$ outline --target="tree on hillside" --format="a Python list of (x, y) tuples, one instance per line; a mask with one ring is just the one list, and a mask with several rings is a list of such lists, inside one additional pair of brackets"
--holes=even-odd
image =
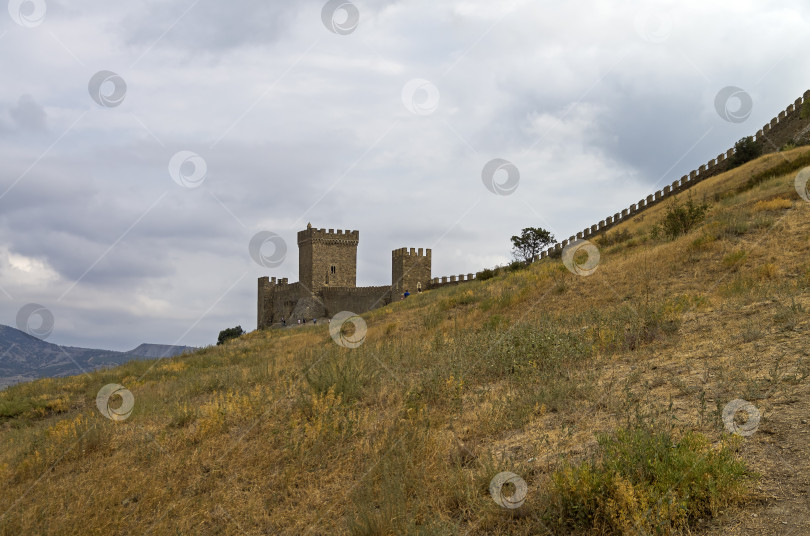
[(529, 261), (546, 247), (554, 242), (554, 238), (549, 231), (541, 228), (531, 227), (523, 229), (520, 236), (511, 236), (513, 247), (512, 255), (516, 260)]
[(729, 162), (729, 169), (734, 168), (743, 164), (760, 156), (762, 152), (762, 148), (760, 144), (756, 143), (752, 136), (741, 138), (735, 145), (735, 150)]
[(245, 333), (239, 324), (238, 326), (220, 331), (218, 338), (217, 345), (221, 345), (231, 339), (237, 338)]

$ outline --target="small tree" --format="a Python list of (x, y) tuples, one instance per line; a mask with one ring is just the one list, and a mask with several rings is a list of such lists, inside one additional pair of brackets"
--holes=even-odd
[(512, 255), (516, 260), (529, 261), (546, 247), (554, 242), (554, 238), (549, 231), (541, 228), (530, 227), (523, 229), (520, 236), (511, 236), (513, 247)]
[(221, 345), (229, 340), (237, 338), (245, 333), (242, 329), (240, 324), (238, 326), (220, 331), (218, 338), (217, 345)]
[(741, 139), (735, 144), (735, 151), (729, 162), (729, 168), (737, 167), (760, 156), (762, 152), (762, 146), (754, 141), (753, 137), (749, 136)]

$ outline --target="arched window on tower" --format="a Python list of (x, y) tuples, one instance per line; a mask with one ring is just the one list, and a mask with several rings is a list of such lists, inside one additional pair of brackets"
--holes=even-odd
[(421, 292), (422, 288), (422, 286), (421, 282), (417, 282), (417, 292)]

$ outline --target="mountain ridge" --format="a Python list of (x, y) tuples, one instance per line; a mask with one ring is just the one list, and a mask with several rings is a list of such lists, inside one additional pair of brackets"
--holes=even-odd
[(120, 365), (134, 359), (150, 359), (174, 356), (195, 350), (193, 347), (144, 343), (133, 349), (125, 352), (109, 350), (58, 345), (40, 339), (13, 327), (0, 324), (0, 389), (22, 382), (40, 378), (68, 376), (88, 372), (102, 368)]

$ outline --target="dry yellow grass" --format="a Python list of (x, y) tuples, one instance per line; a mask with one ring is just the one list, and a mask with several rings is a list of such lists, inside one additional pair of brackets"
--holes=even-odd
[[(781, 503), (756, 503), (757, 519), (737, 508), (693, 531), (732, 534), (767, 526), (779, 512), (791, 512), (790, 526), (803, 531), (810, 523), (799, 489), (810, 476), (806, 436), (789, 434), (789, 428), (810, 405), (806, 343), (810, 280), (810, 207), (794, 194), (792, 173), (728, 197), (755, 172), (807, 151), (798, 150), (768, 156), (697, 185), (691, 195), (710, 204), (705, 223), (673, 241), (649, 238), (649, 229), (664, 216), (666, 202), (611, 230), (631, 232), (631, 239), (601, 249), (602, 261), (593, 276), (575, 276), (553, 259), (490, 280), (427, 292), (364, 315), (370, 329), (364, 345), (354, 350), (336, 347), (323, 325), (250, 333), (228, 344), (160, 362), (137, 362), (86, 376), (38, 381), (0, 392), (2, 426), (0, 534), (389, 534), (420, 530), (436, 534), (543, 534), (541, 498), (559, 459), (576, 460), (593, 451), (596, 434), (616, 429), (638, 413), (671, 421), (719, 440), (723, 430), (719, 412), (735, 397), (752, 401), (762, 414), (761, 430), (744, 441), (739, 454), (764, 476), (756, 495), (766, 498), (780, 488)], [(514, 471), (529, 483), (526, 504), (516, 513), (496, 505), (486, 490), (490, 479), (500, 471)], [(121, 383), (134, 394), (135, 408), (130, 418), (117, 423), (104, 418), (95, 407), (96, 392), (107, 383)], [(795, 478), (778, 471), (778, 464), (789, 459)]]

